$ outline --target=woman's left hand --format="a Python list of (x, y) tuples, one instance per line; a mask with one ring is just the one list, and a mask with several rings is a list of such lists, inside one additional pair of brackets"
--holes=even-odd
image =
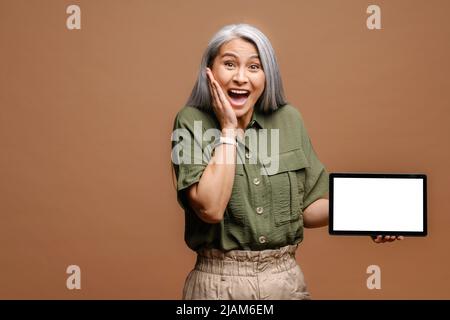
[(402, 240), (405, 238), (402, 236), (396, 236), (394, 235), (390, 236), (386, 236), (378, 235), (377, 237), (373, 236), (371, 237), (372, 239), (375, 243), (379, 243), (392, 242), (396, 240)]

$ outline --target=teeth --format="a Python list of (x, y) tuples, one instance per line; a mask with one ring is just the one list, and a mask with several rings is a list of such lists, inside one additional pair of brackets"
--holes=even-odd
[(249, 92), (245, 90), (244, 90), (230, 90), (230, 92), (237, 94), (245, 94)]

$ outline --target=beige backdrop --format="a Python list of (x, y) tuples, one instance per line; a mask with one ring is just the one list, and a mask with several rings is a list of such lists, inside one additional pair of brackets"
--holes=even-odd
[[(318, 155), (330, 172), (415, 172), (427, 174), (429, 179), (429, 237), (409, 238), (399, 243), (376, 245), (367, 237), (330, 237), (326, 228), (307, 230), (298, 257), (314, 299), (409, 299), (450, 298), (449, 201), (450, 79), (450, 24), (448, 20), (450, 2), (445, 0), (349, 1), (236, 1), (118, 1), (0, 0), (0, 298), (79, 299), (179, 299), (185, 277), (193, 266), (195, 255), (184, 244), (184, 216), (177, 203), (170, 173), (170, 136), (173, 118), (186, 100), (194, 83), (203, 51), (212, 35), (226, 24), (240, 22), (254, 24), (270, 38), (277, 54), (288, 100), (301, 111)], [(381, 6), (382, 30), (369, 31), (366, 26), (367, 8), (371, 3)], [(66, 285), (66, 267), (73, 264), (81, 267), (81, 290), (67, 290)], [(68, 31), (66, 9), (71, 3), (81, 6), (81, 30)], [(382, 290), (368, 290), (366, 268), (373, 263), (381, 267)]]

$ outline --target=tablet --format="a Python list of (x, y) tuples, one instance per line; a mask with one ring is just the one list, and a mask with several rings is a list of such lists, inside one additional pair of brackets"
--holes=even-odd
[(333, 235), (392, 235), (427, 236), (427, 179), (425, 174), (389, 174), (367, 173), (330, 173), (329, 178), (329, 233)]

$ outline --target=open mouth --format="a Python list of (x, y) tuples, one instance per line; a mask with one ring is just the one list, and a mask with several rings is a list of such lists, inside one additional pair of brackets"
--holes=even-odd
[(243, 106), (246, 102), (250, 94), (250, 91), (246, 90), (241, 90), (231, 89), (227, 91), (227, 92), (230, 99), (230, 103), (234, 106)]

